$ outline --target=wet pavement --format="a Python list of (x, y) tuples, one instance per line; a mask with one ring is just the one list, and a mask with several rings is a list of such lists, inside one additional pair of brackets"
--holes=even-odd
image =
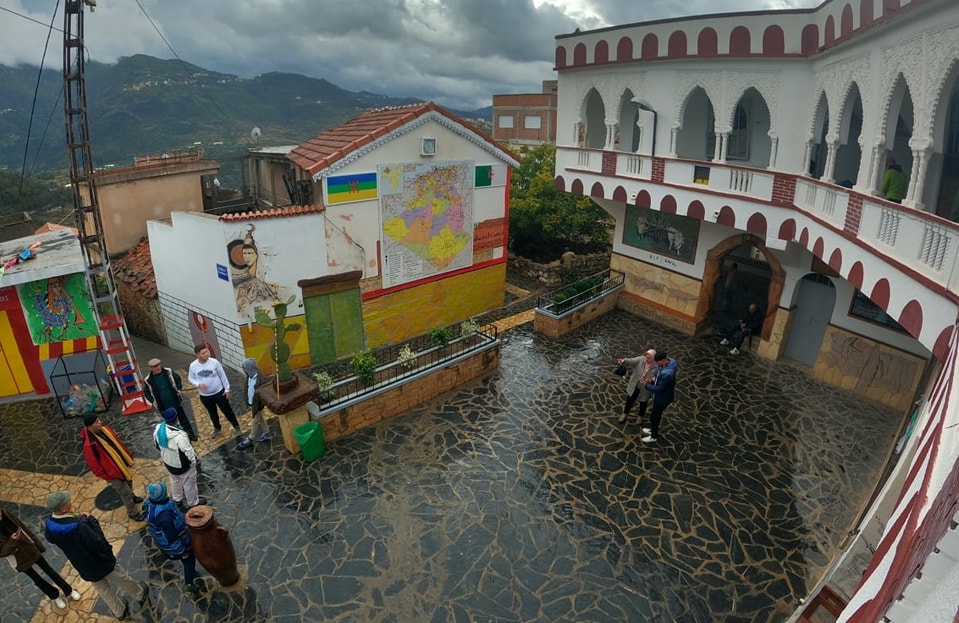
[[(117, 498), (83, 466), (77, 420), (64, 421), (52, 400), (0, 405), (0, 502), (35, 526), (44, 511), (39, 505), (50, 489), (71, 488), (80, 507), (99, 516), (126, 570), (150, 587), (150, 601), (133, 611), (133, 621), (176, 621), (509, 622), (520, 621), (783, 622), (823, 573), (872, 490), (902, 416), (807, 378), (801, 368), (728, 353), (713, 336), (686, 337), (618, 309), (561, 340), (535, 335), (529, 322), (502, 333), (502, 368), (416, 409), (328, 446), (326, 457), (308, 465), (286, 452), (278, 436), (247, 451), (236, 450), (236, 439), (209, 440), (211, 425), (193, 393), (189, 396), (200, 432), (201, 490), (230, 534), (240, 560), (241, 586), (223, 590), (203, 571), (204, 592), (194, 599), (182, 592), (179, 564), (163, 561), (142, 525), (127, 520)], [(625, 381), (612, 374), (614, 359), (652, 347), (664, 347), (680, 361), (677, 401), (666, 411), (658, 443), (643, 445), (637, 420), (621, 425), (616, 420), (625, 397)], [(2, 622), (110, 620), (105, 605), (85, 582), (75, 582), (85, 599), (57, 612), (27, 578), (3, 567), (5, 591), (0, 592)], [(138, 457), (136, 488), (165, 477), (150, 438), (155, 415), (119, 416), (116, 403), (106, 418)], [(55, 567), (73, 572), (55, 547), (46, 554)], [(249, 414), (237, 403), (242, 427), (249, 428)], [(138, 346), (140, 360), (155, 354)]]

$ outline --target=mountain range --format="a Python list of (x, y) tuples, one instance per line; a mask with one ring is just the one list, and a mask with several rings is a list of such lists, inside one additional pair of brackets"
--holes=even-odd
[[(299, 144), (365, 110), (378, 107), (402, 105), (422, 101), (416, 98), (397, 98), (366, 91), (350, 92), (330, 82), (297, 74), (273, 72), (249, 78), (215, 72), (177, 60), (164, 60), (144, 55), (124, 57), (114, 64), (86, 63), (86, 93), (92, 157), (96, 166), (132, 166), (134, 156), (202, 146), (206, 157), (219, 158), (242, 155), (249, 147)], [(67, 169), (67, 158), (63, 125), (62, 77), (60, 69), (46, 69), (38, 73), (37, 66), (0, 67), (0, 167), (18, 171), (25, 165), (27, 172)], [(490, 107), (474, 111), (450, 111), (468, 121), (490, 121), (493, 112)]]

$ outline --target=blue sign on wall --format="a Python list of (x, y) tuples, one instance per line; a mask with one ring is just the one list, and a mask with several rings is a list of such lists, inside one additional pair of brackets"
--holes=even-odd
[(216, 264), (217, 274), (219, 278), (225, 281), (229, 281), (227, 267), (224, 265)]

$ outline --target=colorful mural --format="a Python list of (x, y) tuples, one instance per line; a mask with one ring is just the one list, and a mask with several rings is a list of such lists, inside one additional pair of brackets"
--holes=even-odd
[(255, 309), (262, 306), (269, 307), (273, 301), (288, 297), (290, 293), (276, 283), (268, 280), (271, 253), (258, 247), (254, 238), (255, 225), (249, 223), (244, 230), (227, 241), (227, 249), (231, 270), (231, 280), (233, 285), (237, 312), (242, 316), (252, 321), (255, 317)]
[(689, 263), (694, 264), (701, 221), (683, 216), (656, 211), (627, 204), (623, 235), (624, 244)]
[(425, 163), (415, 163), (380, 165), (380, 208), (383, 248), (382, 282), (385, 289), (450, 271), (472, 266), (472, 212), (474, 173), (472, 162)]
[(98, 336), (99, 332), (96, 319), (87, 287), (85, 275), (78, 273), (30, 282), (20, 285), (18, 291), (31, 337), (34, 343), (38, 345)]

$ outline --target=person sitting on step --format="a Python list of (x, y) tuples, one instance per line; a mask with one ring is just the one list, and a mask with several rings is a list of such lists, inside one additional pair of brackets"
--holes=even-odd
[(750, 303), (747, 308), (747, 313), (745, 317), (738, 320), (730, 329), (720, 343), (722, 345), (734, 344), (729, 353), (735, 355), (739, 354), (740, 348), (747, 337), (761, 332), (764, 316), (755, 303)]

